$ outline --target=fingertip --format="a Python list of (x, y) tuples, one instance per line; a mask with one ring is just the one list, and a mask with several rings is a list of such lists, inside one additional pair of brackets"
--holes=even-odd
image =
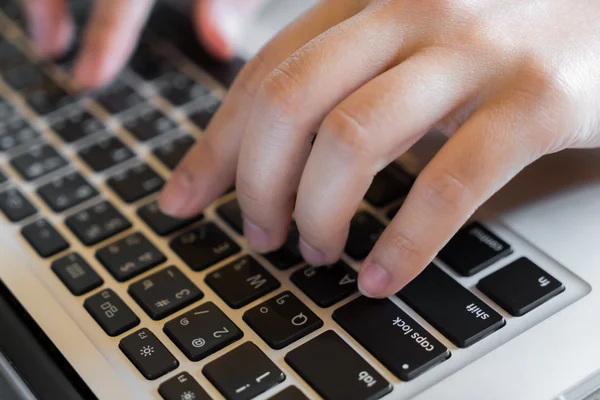
[(329, 264), (326, 256), (323, 252), (307, 242), (304, 238), (300, 237), (298, 245), (301, 253), (305, 261), (309, 264), (315, 266), (320, 266)]
[(359, 290), (364, 296), (372, 298), (382, 298), (387, 297), (387, 292), (393, 281), (392, 274), (385, 268), (377, 264), (369, 262), (365, 262), (360, 271), (358, 281), (358, 286)]
[(185, 217), (185, 209), (189, 201), (191, 184), (191, 178), (186, 172), (176, 171), (171, 177), (159, 195), (158, 204), (161, 211), (165, 214), (172, 217), (177, 218)]
[(197, 32), (201, 42), (208, 51), (216, 58), (223, 61), (229, 61), (235, 56), (235, 45), (240, 36), (243, 23), (235, 11), (230, 9), (224, 10), (221, 2), (214, 3), (209, 0), (200, 2), (196, 10)]

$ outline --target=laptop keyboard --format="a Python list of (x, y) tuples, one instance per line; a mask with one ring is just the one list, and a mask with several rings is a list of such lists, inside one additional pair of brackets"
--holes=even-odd
[[(161, 214), (155, 196), (219, 107), (224, 91), (201, 70), (190, 73), (190, 64), (180, 65), (164, 53), (165, 41), (147, 33), (125, 72), (110, 86), (85, 97), (77, 97), (71, 89), (62, 66), (70, 64), (42, 65), (31, 62), (30, 49), (19, 25), (23, 23), (11, 0), (0, 2), (0, 65), (0, 150), (5, 156), (0, 173), (0, 209), (8, 222), (18, 224), (24, 241), (42, 258), (78, 304), (92, 317), (88, 322), (115, 339), (113, 351), (122, 353), (145, 379), (153, 381), (153, 392), (165, 399), (188, 400), (208, 399), (216, 391), (226, 399), (250, 399), (269, 391), (278, 400), (307, 398), (305, 393), (317, 393), (325, 399), (379, 399), (402, 390), (396, 383), (412, 381), (443, 364), (456, 362), (450, 355), (462, 352), (565, 291), (565, 286), (533, 261), (521, 256), (512, 258), (513, 247), (483, 223), (475, 221), (464, 227), (439, 254), (439, 258), (392, 299), (373, 300), (358, 296), (356, 267), (368, 254), (414, 183), (414, 176), (395, 164), (378, 174), (352, 222), (344, 258), (332, 266), (315, 267), (304, 265), (297, 246), (298, 232), (294, 224), (284, 247), (263, 257), (248, 253), (243, 239), (241, 214), (234, 192), (226, 193), (209, 214), (180, 220)], [(476, 286), (465, 287), (459, 277), (477, 276)], [(300, 388), (283, 384), (292, 370)], [(508, 264), (489, 274), (486, 270), (501, 263)], [(14, 25), (1, 20), (12, 17)]]

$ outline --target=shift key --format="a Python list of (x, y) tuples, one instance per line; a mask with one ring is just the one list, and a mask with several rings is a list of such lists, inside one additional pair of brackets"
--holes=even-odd
[(450, 354), (447, 348), (390, 300), (375, 300), (364, 297), (360, 297), (333, 312), (333, 319), (339, 324), (356, 340), (393, 373), (404, 381), (412, 380), (427, 370), (449, 358)]
[(464, 348), (472, 345), (505, 325), (505, 321), (502, 316), (495, 311), (480, 299), (436, 266), (430, 265), (422, 273), (399, 292), (398, 296), (433, 326), (451, 341), (459, 347)]

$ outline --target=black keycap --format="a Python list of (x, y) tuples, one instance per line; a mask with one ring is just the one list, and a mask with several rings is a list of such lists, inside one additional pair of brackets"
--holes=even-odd
[(242, 235), (243, 233), (243, 219), (240, 207), (236, 197), (220, 206), (216, 210), (217, 214), (232, 228), (239, 234)]
[(295, 266), (302, 262), (303, 258), (298, 246), (299, 240), (299, 232), (295, 222), (292, 222), (285, 244), (279, 249), (273, 252), (262, 255), (274, 266), (280, 270), (286, 270)]
[(313, 267), (313, 266), (306, 267), (297, 271), (291, 275), (292, 282), (296, 285), (319, 306), (325, 308), (330, 306), (342, 300), (357, 291), (357, 273), (350, 267), (342, 261), (338, 261), (337, 263), (330, 266)]
[(480, 224), (475, 222), (460, 230), (439, 253), (438, 257), (445, 263), (459, 273), (465, 276), (471, 276), (487, 267), (497, 261), (511, 254), (513, 250), (509, 245)]
[(309, 400), (298, 388), (294, 386), (290, 386), (284, 390), (269, 399), (270, 400)]
[(356, 260), (362, 260), (366, 258), (385, 229), (385, 225), (383, 224), (374, 217), (366, 212), (359, 212), (354, 217), (351, 222), (348, 240), (345, 247), (345, 252)]
[(19, 91), (40, 86), (44, 86), (44, 81), (49, 79), (41, 70), (37, 65), (31, 64), (27, 64), (2, 72), (3, 79), (14, 91)]
[(377, 359), (398, 377), (405, 381), (411, 380), (450, 357), (450, 353), (447, 348), (408, 315), (388, 299), (376, 300), (360, 297), (333, 312), (333, 319), (339, 324)]
[(220, 106), (220, 100), (212, 95), (208, 94), (203, 97), (202, 103), (200, 107), (194, 107), (196, 108), (188, 117), (193, 123), (202, 129), (205, 130), (214, 115)]
[(213, 223), (202, 224), (191, 230), (175, 238), (171, 243), (171, 247), (184, 262), (191, 268), (196, 271), (201, 271), (239, 252), (241, 248), (234, 242)]
[(153, 150), (153, 154), (168, 168), (172, 170), (176, 167), (195, 142), (195, 139), (188, 135), (183, 135), (167, 143), (161, 145)]
[(119, 80), (104, 88), (98, 93), (95, 96), (96, 101), (107, 110), (110, 114), (117, 114), (144, 102), (144, 99), (134, 90), (121, 81)]
[(151, 331), (144, 327), (122, 339), (119, 344), (119, 347), (127, 357), (147, 380), (154, 380), (177, 368), (180, 364), (176, 359)]
[(190, 374), (186, 372), (182, 372), (159, 385), (158, 391), (164, 400), (212, 400), (206, 392)]
[(274, 277), (251, 256), (243, 256), (243, 257), (225, 266), (210, 274), (206, 278), (206, 283), (232, 308), (237, 309), (242, 307), (278, 288), (280, 284)]
[(41, 115), (46, 115), (73, 104), (76, 100), (76, 99), (59, 86), (52, 82), (50, 82), (43, 87), (30, 91), (26, 95), (26, 100), (29, 106), (37, 113)]
[(123, 124), (125, 128), (135, 136), (139, 141), (146, 141), (177, 128), (176, 123), (162, 113), (163, 112), (152, 106), (148, 105), (144, 105), (134, 111), (134, 115), (127, 117)]
[(521, 258), (484, 278), (478, 283), (478, 288), (500, 306), (514, 316), (521, 316), (534, 309), (565, 290), (563, 284), (527, 258)]
[(32, 127), (29, 122), (20, 116), (16, 116), (9, 119), (3, 120), (0, 116), (0, 151), (7, 151), (39, 137), (40, 135), (37, 130)]
[(142, 78), (149, 81), (154, 80), (174, 71), (174, 67), (170, 64), (167, 59), (153, 52), (149, 45), (141, 44), (134, 54), (130, 62), (129, 67)]
[(165, 324), (164, 331), (186, 356), (193, 361), (199, 361), (235, 342), (239, 340), (243, 337), (243, 332), (219, 309), (212, 302), (208, 302), (201, 305), (188, 312), (181, 315)]
[(2, 184), (8, 181), (8, 179), (2, 170), (0, 170), (0, 184)]
[[(6, 99), (1, 96), (3, 95), (0, 95), (0, 121), (6, 121), (18, 115), (18, 113), (14, 105)], [(1, 42), (0, 45), (1, 47)]]
[(147, 313), (153, 320), (159, 320), (173, 313), (202, 298), (203, 294), (185, 275), (174, 266), (170, 266), (147, 277), (139, 281), (132, 284), (129, 288), (129, 293)]
[(86, 299), (84, 303), (84, 307), (109, 336), (117, 336), (138, 325), (140, 321), (136, 315), (131, 310), (120, 298), (116, 293), (110, 289), (105, 289), (100, 292)]
[(407, 195), (411, 188), (415, 179), (396, 165), (391, 165), (383, 170), (375, 176), (371, 185), (365, 196), (366, 200), (373, 205), (377, 207), (382, 207)]
[(48, 145), (44, 145), (33, 148), (27, 152), (15, 157), (11, 160), (11, 164), (15, 169), (24, 179), (29, 181), (33, 180), (57, 170), (69, 164), (55, 149)]
[(398, 212), (399, 211), (401, 206), (400, 205), (398, 206), (393, 207), (388, 211), (387, 215), (386, 215), (389, 220), (392, 220)]
[(180, 106), (198, 98), (210, 95), (209, 89), (182, 73), (177, 72), (168, 75), (156, 82), (160, 94), (172, 104), (176, 106)]
[(138, 231), (128, 236), (104, 247), (100, 249), (96, 252), (96, 257), (113, 276), (117, 280), (121, 282), (125, 281), (146, 271), (166, 261), (165, 256)]
[(254, 343), (246, 342), (224, 355), (206, 365), (203, 369), (204, 374), (224, 396), (227, 400), (248, 400), (253, 398), (282, 382), (285, 378), (284, 374)]
[(23, 54), (13, 45), (0, 37), (0, 71), (7, 70), (12, 67), (24, 64), (28, 64), (29, 62)]
[(118, 211), (109, 203), (105, 201), (88, 208), (66, 218), (65, 223), (82, 242), (86, 245), (91, 246), (104, 240), (131, 227), (131, 223)]
[(122, 200), (128, 203), (132, 203), (140, 199), (158, 191), (164, 186), (164, 179), (146, 164), (141, 164), (124, 171), (120, 172), (107, 181), (108, 186), (119, 195)]
[(53, 121), (50, 126), (64, 142), (71, 143), (104, 130), (105, 128), (102, 122), (85, 110), (81, 108), (75, 108), (72, 110), (70, 109), (68, 115), (62, 118), (58, 118)]
[(56, 260), (52, 263), (51, 268), (63, 283), (71, 292), (74, 295), (78, 296), (86, 293), (102, 285), (104, 281), (100, 277), (78, 253), (71, 253)]
[(505, 320), (498, 313), (436, 266), (430, 265), (422, 273), (399, 292), (397, 295), (433, 326), (456, 345), (462, 348), (467, 348), (505, 325)]
[(54, 255), (68, 248), (69, 244), (57, 230), (45, 219), (42, 219), (27, 225), (22, 228), (21, 232), (24, 237), (42, 258), (46, 258)]
[(28, 199), (18, 190), (14, 188), (12, 188), (0, 193), (0, 208), (6, 217), (13, 222), (17, 222), (37, 213), (36, 209)]
[(79, 156), (95, 171), (100, 172), (105, 170), (129, 159), (134, 156), (133, 152), (119, 139), (115, 137), (108, 137), (89, 147), (83, 149), (79, 152)]
[(314, 389), (327, 400), (368, 399), (378, 399), (392, 391), (392, 386), (350, 346), (333, 331), (327, 331), (293, 350), (285, 356), (286, 362)]
[(286, 291), (268, 300), (245, 312), (243, 317), (245, 322), (273, 349), (281, 349), (289, 345), (323, 326), (323, 322), (305, 305), (295, 296), (291, 292)]
[(162, 213), (158, 205), (157, 200), (153, 202), (145, 205), (138, 209), (137, 213), (152, 230), (157, 234), (161, 236), (165, 236), (182, 229), (193, 223), (203, 219), (203, 214), (198, 214), (197, 216), (187, 219), (177, 219), (169, 216)]
[(53, 211), (60, 212), (80, 204), (99, 195), (98, 191), (79, 173), (74, 172), (67, 175), (42, 186), (37, 190), (40, 196)]

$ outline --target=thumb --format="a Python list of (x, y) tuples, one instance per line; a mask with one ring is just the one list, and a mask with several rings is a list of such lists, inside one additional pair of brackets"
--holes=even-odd
[(196, 28), (201, 41), (203, 44), (212, 55), (223, 60), (229, 60), (234, 56), (236, 48), (246, 28), (260, 8), (267, 0), (198, 0), (196, 10)]

